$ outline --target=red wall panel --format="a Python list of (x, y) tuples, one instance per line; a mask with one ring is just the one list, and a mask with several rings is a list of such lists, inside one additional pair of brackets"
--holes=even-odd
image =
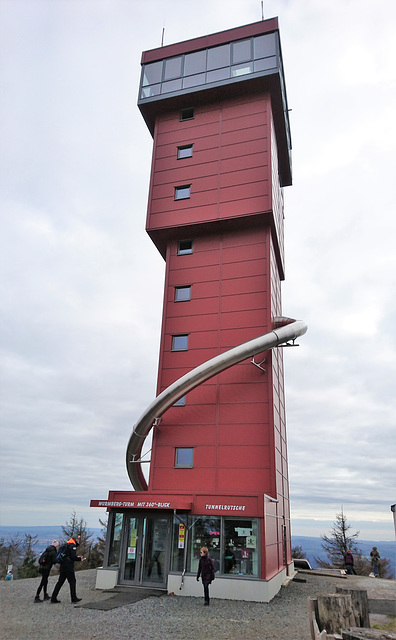
[(253, 423), (264, 422), (265, 417), (268, 417), (267, 404), (256, 402), (244, 403), (240, 401), (239, 403), (225, 404), (227, 403), (221, 403), (219, 407), (219, 419), (222, 424), (240, 424), (243, 429), (244, 424)]
[[(249, 226), (246, 226), (236, 232), (231, 232), (227, 234), (224, 234), (222, 241), (222, 250), (225, 251), (230, 248), (236, 251), (236, 259), (242, 255), (246, 260), (252, 259), (252, 251), (254, 251), (256, 247), (261, 249), (263, 256), (263, 251), (269, 258), (269, 250), (268, 227), (262, 224), (254, 229), (252, 228), (252, 224), (251, 220)], [(228, 262), (232, 262), (232, 257), (230, 252)]]
[[(231, 295), (235, 296), (238, 294), (246, 294), (253, 292), (258, 294), (260, 293), (266, 294), (268, 290), (268, 282), (264, 273), (259, 275), (252, 275), (249, 277), (242, 277), (240, 276), (231, 278), (223, 279), (221, 289), (222, 295), (226, 296)], [(242, 310), (244, 307), (242, 304), (241, 306)]]
[(245, 194), (245, 197), (235, 201), (231, 200), (221, 202), (218, 209), (219, 213), (219, 218), (226, 218), (259, 214), (269, 210), (270, 206), (270, 201), (268, 196), (262, 197), (250, 197), (249, 194)]
[[(266, 308), (265, 292), (257, 292), (253, 293), (249, 293), (236, 295), (229, 295), (222, 300), (221, 309), (223, 313), (231, 312), (235, 312), (241, 309), (248, 311), (259, 311), (256, 315), (258, 323), (260, 322), (259, 314), (262, 314), (262, 310)], [(238, 284), (240, 286), (239, 281)]]
[[(222, 331), (219, 337), (219, 347), (221, 351), (224, 351), (240, 344), (256, 338), (266, 332), (263, 329), (262, 325), (258, 320), (257, 324), (250, 327), (227, 329)], [(261, 361), (261, 357), (259, 356), (255, 358), (259, 362)], [(261, 314), (263, 318), (266, 314)]]
[[(218, 160), (211, 162), (207, 160), (200, 163), (195, 162), (191, 162), (192, 159), (178, 161), (176, 165), (173, 159), (168, 159), (168, 166), (159, 171), (158, 168), (153, 179), (153, 198), (160, 197), (165, 197), (170, 194), (173, 199), (174, 194), (173, 187), (182, 184), (186, 181), (186, 173), (188, 173), (188, 183), (193, 183), (193, 188), (192, 192), (209, 188), (216, 188), (218, 183)], [(211, 182), (207, 182), (210, 177)]]
[(263, 174), (263, 166), (253, 167), (244, 169), (240, 167), (237, 171), (231, 171), (227, 173), (222, 173), (219, 180), (220, 188), (224, 190), (235, 185), (241, 185), (245, 187), (245, 196), (247, 193), (252, 194), (252, 191), (254, 183), (262, 184)]
[(258, 486), (265, 492), (270, 484), (270, 469), (254, 469), (248, 468), (239, 470), (239, 473), (235, 473), (235, 470), (231, 468), (219, 468), (217, 471), (217, 476), (216, 491), (241, 492), (255, 492)]
[[(234, 329), (242, 327), (258, 327), (262, 324), (258, 320), (258, 316), (257, 311), (238, 311), (233, 312), (226, 312), (222, 313), (220, 323), (220, 329)], [(260, 318), (265, 318), (262, 314)], [(256, 334), (260, 336), (260, 333)]]
[[(264, 374), (260, 373), (251, 365), (250, 371), (251, 375), (251, 380), (247, 383), (239, 383), (236, 387), (235, 383), (224, 383), (221, 376), (219, 378), (218, 391), (219, 403), (239, 403), (241, 396), (245, 402), (256, 402), (261, 399), (267, 402), (268, 393), (265, 382)], [(266, 416), (268, 416), (268, 406), (267, 408)], [(262, 422), (263, 418), (262, 416), (259, 421)]]
[[(216, 330), (218, 326), (219, 303), (218, 298), (213, 297), (208, 300), (201, 298), (192, 301), (192, 304), (180, 302), (173, 303), (169, 301), (166, 307), (169, 307), (168, 322), (166, 329), (171, 333), (175, 333), (176, 325), (184, 320), (184, 330), (187, 326), (190, 332), (199, 329), (199, 323), (205, 322), (205, 327), (209, 330)], [(173, 306), (180, 306), (184, 305), (183, 312), (178, 314)], [(206, 305), (203, 307), (204, 301)], [(183, 329), (182, 333), (186, 333)]]
[[(187, 274), (189, 269), (193, 270), (189, 275), (189, 279), (191, 283), (196, 282), (206, 282), (211, 281), (219, 283), (220, 277), (220, 266), (217, 259), (216, 263), (210, 259), (210, 254), (208, 258), (208, 264), (205, 260), (205, 254), (200, 254), (202, 255), (195, 256), (195, 260), (185, 261), (183, 263), (183, 268)], [(187, 256), (177, 256), (177, 259), (182, 258), (187, 258)]]
[[(153, 491), (180, 491), (181, 486), (184, 492), (190, 492), (196, 490), (197, 486), (202, 487), (203, 483), (202, 478), (202, 471), (198, 469), (186, 469), (168, 470), (164, 468), (161, 474), (156, 475), (150, 482), (150, 486)], [(205, 469), (205, 479), (204, 484), (205, 490), (214, 492), (216, 487), (216, 469), (213, 467)]]
[[(244, 143), (248, 141), (266, 138), (268, 133), (267, 125), (259, 123), (255, 124), (254, 121), (249, 122), (245, 128), (238, 127), (239, 121), (230, 121), (229, 123), (223, 122), (223, 125), (221, 135), (221, 142), (222, 148), (231, 145), (235, 145), (239, 143)], [(266, 150), (266, 145), (262, 143), (260, 150)], [(230, 157), (231, 150), (228, 150), (228, 157)]]
[[(198, 119), (191, 121), (188, 126), (186, 122), (178, 122), (177, 128), (167, 130), (166, 127), (170, 120), (163, 121), (160, 117), (157, 121), (156, 125), (157, 129), (156, 133), (158, 146), (179, 144), (180, 137), (184, 137), (180, 144), (183, 144), (186, 140), (194, 142), (197, 139), (204, 139), (210, 137), (219, 135), (219, 128), (218, 117), (213, 123), (204, 122), (204, 112), (201, 112), (200, 117), (200, 123)], [(176, 118), (178, 119), (179, 113), (178, 111)]]
[(238, 444), (239, 445), (230, 446), (224, 445), (218, 449), (218, 464), (219, 468), (226, 467), (230, 467), (235, 469), (244, 468), (250, 468), (250, 470), (268, 468), (270, 467), (270, 462), (269, 447), (257, 445), (253, 446), (255, 447)]
[(241, 168), (246, 168), (260, 166), (267, 166), (269, 161), (266, 143), (264, 140), (257, 140), (256, 138), (235, 144), (230, 138), (230, 143), (226, 146), (222, 146), (219, 152), (219, 156), (221, 160), (221, 170), (226, 172), (237, 170), (239, 161)]
[[(160, 427), (161, 431), (161, 444), (165, 446), (175, 446), (175, 441), (178, 446), (194, 446), (204, 441), (207, 445), (216, 445), (216, 433), (212, 426), (207, 424), (199, 424), (199, 429), (187, 427), (183, 424), (172, 424), (172, 417), (167, 415), (167, 422), (161, 423)], [(178, 407), (166, 412), (168, 414), (182, 409)]]
[(218, 444), (221, 445), (228, 444), (231, 440), (235, 446), (246, 445), (255, 445), (268, 446), (269, 442), (266, 427), (265, 429), (261, 422), (257, 424), (250, 424), (242, 429), (237, 425), (219, 425), (218, 432)]

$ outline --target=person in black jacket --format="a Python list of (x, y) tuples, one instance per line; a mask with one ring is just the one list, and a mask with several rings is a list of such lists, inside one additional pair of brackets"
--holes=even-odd
[[(57, 551), (60, 543), (56, 540), (54, 540), (51, 545), (47, 547), (44, 553), (46, 558), (45, 564), (39, 567), (39, 571), (41, 575), (41, 581), (37, 590), (34, 602), (39, 603), (45, 600), (49, 600), (50, 598), (47, 591), (48, 585), (48, 580), (50, 572), (52, 567), (56, 562)], [(40, 599), (40, 593), (42, 589), (44, 593), (43, 600)]]
[(60, 602), (57, 597), (61, 588), (66, 580), (69, 582), (71, 599), (72, 604), (81, 601), (81, 598), (77, 598), (76, 591), (76, 580), (74, 568), (74, 562), (79, 561), (79, 562), (84, 560), (83, 556), (78, 556), (76, 550), (79, 543), (79, 535), (68, 539), (65, 555), (60, 564), (60, 573), (59, 578), (51, 597), (51, 603), (58, 603)]
[(209, 556), (207, 547), (202, 547), (200, 553), (200, 558), (198, 567), (197, 578), (196, 578), (198, 582), (201, 575), (204, 589), (204, 604), (209, 606), (209, 586), (211, 582), (215, 579), (215, 569), (213, 561)]
[(354, 568), (354, 559), (352, 553), (350, 549), (348, 549), (344, 556), (345, 565), (346, 571), (348, 575), (356, 575), (356, 572)]
[(374, 575), (377, 579), (379, 576), (379, 571), (380, 555), (377, 549), (377, 547), (373, 547), (371, 553), (370, 551), (371, 563), (373, 570)]

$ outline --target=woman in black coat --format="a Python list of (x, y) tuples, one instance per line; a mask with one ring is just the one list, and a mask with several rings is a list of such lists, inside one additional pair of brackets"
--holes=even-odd
[(49, 574), (53, 565), (56, 563), (57, 552), (60, 542), (55, 540), (46, 548), (45, 553), (46, 560), (44, 565), (40, 565), (39, 570), (41, 576), (41, 581), (36, 593), (34, 601), (36, 603), (43, 602), (40, 598), (40, 593), (43, 588), (44, 594), (44, 600), (49, 600), (50, 598), (47, 591)]
[(200, 553), (200, 558), (198, 567), (197, 578), (198, 582), (201, 575), (204, 590), (204, 604), (209, 606), (209, 586), (211, 582), (215, 579), (215, 569), (213, 561), (209, 556), (207, 547), (202, 547)]

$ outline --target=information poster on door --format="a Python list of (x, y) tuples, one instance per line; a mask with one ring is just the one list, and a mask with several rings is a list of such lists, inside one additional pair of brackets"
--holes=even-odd
[(179, 531), (178, 548), (180, 549), (184, 549), (185, 541), (185, 525), (183, 524), (179, 524)]
[(136, 550), (137, 530), (135, 529), (131, 529), (130, 532), (130, 543), (128, 547), (127, 556), (128, 556), (128, 560), (134, 560), (136, 557)]

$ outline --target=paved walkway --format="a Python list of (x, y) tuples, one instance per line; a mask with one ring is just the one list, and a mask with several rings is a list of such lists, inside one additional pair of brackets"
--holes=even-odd
[(396, 581), (392, 580), (388, 580), (359, 576), (348, 576), (348, 584), (355, 588), (366, 590), (368, 597), (370, 614), (380, 614), (396, 616)]

